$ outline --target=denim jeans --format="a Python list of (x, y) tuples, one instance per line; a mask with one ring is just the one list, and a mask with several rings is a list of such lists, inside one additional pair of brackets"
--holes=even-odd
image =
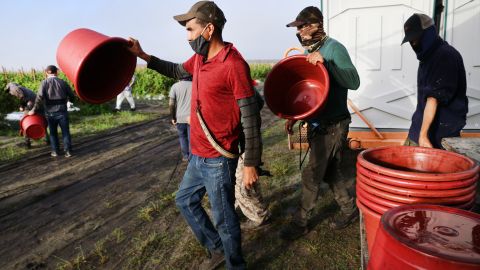
[(59, 152), (59, 143), (57, 127), (60, 126), (62, 132), (64, 151), (71, 151), (71, 139), (69, 127), (69, 123), (68, 112), (63, 112), (59, 111), (61, 112), (46, 113), (47, 120), (50, 134), (50, 140), (52, 151)]
[[(246, 265), (242, 255), (241, 246), (241, 234), (239, 221), (234, 208), (235, 171), (237, 164), (237, 159), (229, 159), (224, 157), (210, 158), (203, 158), (192, 154), (186, 171), (176, 196), (176, 204), (200, 243), (205, 247), (214, 252), (223, 251), (228, 269), (245, 269)], [(208, 194), (213, 220), (213, 224), (201, 203), (206, 192)]]
[(178, 133), (181, 150), (181, 151), (183, 158), (188, 158), (190, 154), (190, 125), (186, 123), (177, 123), (176, 125)]

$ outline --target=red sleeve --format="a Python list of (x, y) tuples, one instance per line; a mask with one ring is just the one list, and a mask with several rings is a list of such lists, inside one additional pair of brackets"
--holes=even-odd
[(231, 88), (233, 91), (234, 96), (236, 100), (253, 96), (254, 94), (251, 79), (250, 73), (250, 69), (247, 63), (243, 61), (234, 61), (229, 71), (229, 76), (228, 80)]
[(195, 62), (196, 58), (196, 54), (195, 53), (192, 57), (185, 62), (183, 64), (183, 68), (189, 73), (193, 75), (194, 73)]

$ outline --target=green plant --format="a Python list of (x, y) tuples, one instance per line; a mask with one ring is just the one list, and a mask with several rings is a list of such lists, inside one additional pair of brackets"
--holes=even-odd
[(136, 70), (136, 79), (132, 91), (134, 95), (144, 97), (161, 95), (168, 96), (169, 90), (171, 86), (175, 83), (175, 79), (164, 76), (153, 70), (144, 68)]
[(108, 260), (109, 259), (107, 253), (106, 255), (107, 251), (105, 247), (105, 244), (108, 239), (104, 239), (97, 241), (94, 246), (94, 255), (96, 255), (99, 259), (99, 264), (101, 265), (105, 264)]
[(115, 239), (115, 242), (118, 244), (122, 242), (125, 238), (125, 233), (122, 229), (118, 228), (117, 228), (113, 230), (111, 234)]
[(272, 67), (272, 65), (268, 64), (250, 64), (250, 71), (252, 79), (257, 79), (264, 80), (269, 72), (271, 71)]

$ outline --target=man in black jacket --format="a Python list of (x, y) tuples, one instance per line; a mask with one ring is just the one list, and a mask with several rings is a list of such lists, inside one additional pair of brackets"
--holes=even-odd
[(418, 92), (416, 109), (412, 117), (412, 121), (407, 140), (404, 145), (440, 148), (442, 138), (460, 136), (460, 132), (466, 123), (466, 115), (468, 111), (468, 99), (466, 95), (466, 74), (462, 57), (458, 51), (438, 36), (433, 20), (425, 14), (414, 14), (404, 23), (405, 36), (401, 44), (409, 42), (420, 61), (417, 76), (417, 84)]

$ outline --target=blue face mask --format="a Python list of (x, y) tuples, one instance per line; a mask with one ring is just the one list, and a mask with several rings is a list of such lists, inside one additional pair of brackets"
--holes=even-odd
[(208, 41), (203, 36), (203, 34), (206, 29), (208, 25), (207, 25), (202, 31), (200, 35), (195, 39), (189, 42), (189, 43), (192, 48), (194, 52), (205, 57), (207, 57), (210, 43), (211, 35)]

